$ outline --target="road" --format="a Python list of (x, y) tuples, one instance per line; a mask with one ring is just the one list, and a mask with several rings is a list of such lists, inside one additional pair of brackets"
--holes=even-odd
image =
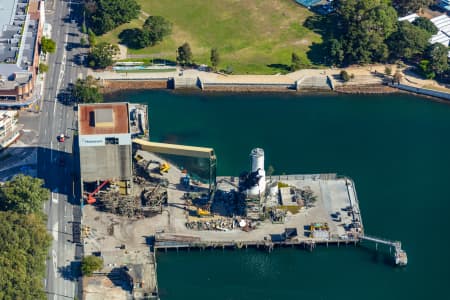
[[(51, 191), (51, 197), (45, 205), (45, 210), (48, 216), (48, 222), (47, 227), (53, 238), (53, 242), (49, 254), (45, 284), (45, 289), (49, 299), (72, 299), (80, 296), (79, 283), (73, 267), (81, 257), (81, 245), (78, 244), (81, 215), (79, 204), (79, 196), (76, 191), (77, 182), (73, 182), (79, 168), (74, 168), (73, 152), (74, 128), (76, 128), (76, 118), (73, 106), (63, 104), (59, 95), (67, 89), (68, 85), (81, 76), (85, 76), (86, 70), (73, 61), (79, 61), (79, 55), (87, 50), (79, 48), (80, 31), (78, 23), (71, 20), (77, 19), (81, 9), (80, 3), (52, 0), (46, 2), (46, 22), (52, 24), (52, 39), (57, 43), (56, 52), (48, 56), (49, 71), (46, 75), (45, 86), (42, 99), (39, 126), (39, 143), (37, 171), (39, 177), (44, 179), (46, 185)], [(58, 142), (56, 138), (61, 132), (70, 137), (63, 143)]]

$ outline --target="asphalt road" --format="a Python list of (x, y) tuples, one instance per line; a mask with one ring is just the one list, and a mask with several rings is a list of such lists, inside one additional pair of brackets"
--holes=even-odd
[[(49, 299), (72, 299), (76, 296), (80, 299), (80, 294), (78, 278), (74, 267), (81, 257), (81, 245), (79, 245), (79, 237), (81, 217), (79, 202), (80, 197), (77, 193), (76, 188), (78, 183), (74, 181), (77, 176), (77, 168), (74, 168), (73, 149), (73, 138), (76, 125), (74, 106), (62, 104), (60, 94), (66, 90), (69, 84), (73, 82), (79, 77), (85, 77), (86, 70), (79, 65), (79, 55), (88, 50), (79, 48), (79, 41), (81, 34), (79, 28), (79, 20), (71, 22), (79, 17), (81, 9), (80, 2), (76, 3), (67, 1), (50, 0), (46, 2), (46, 22), (52, 24), (52, 39), (57, 43), (56, 52), (48, 56), (47, 62), (49, 70), (46, 76), (42, 100), (39, 127), (39, 143), (37, 171), (39, 177), (44, 179), (46, 185), (51, 191), (51, 197), (45, 205), (45, 210), (48, 216), (47, 228), (53, 237), (53, 241), (49, 254), (47, 265), (46, 278), (44, 284)], [(70, 137), (61, 143), (57, 141), (57, 136), (62, 133)]]

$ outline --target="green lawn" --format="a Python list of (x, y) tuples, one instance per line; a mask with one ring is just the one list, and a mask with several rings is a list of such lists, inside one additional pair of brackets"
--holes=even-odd
[[(291, 0), (183, 0), (171, 1), (149, 0), (138, 0), (144, 13), (163, 16), (173, 23), (173, 33), (161, 43), (153, 47), (137, 50), (129, 49), (129, 54), (144, 55), (154, 58), (159, 58), (175, 60), (177, 46), (189, 41), (194, 55), (194, 62), (199, 63), (209, 64), (210, 48), (217, 47), (221, 56), (220, 68), (231, 66), (235, 73), (271, 74), (283, 71), (283, 65), (290, 65), (291, 55), (294, 51), (306, 58), (306, 52), (312, 42), (320, 42), (320, 36), (302, 26), (303, 22), (311, 13)], [(118, 34), (124, 29), (139, 26), (143, 23), (145, 16), (141, 14), (140, 19), (124, 25), (99, 38), (116, 43)]]

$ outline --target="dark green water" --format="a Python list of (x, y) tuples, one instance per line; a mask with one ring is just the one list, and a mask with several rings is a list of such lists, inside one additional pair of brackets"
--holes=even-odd
[(301, 173), (334, 172), (350, 176), (355, 180), (365, 227), (367, 233), (388, 238), (401, 240), (409, 258), (409, 265), (403, 269), (390, 266), (385, 256), (370, 249), (350, 247), (318, 248), (312, 253), (297, 249), (277, 249), (271, 254), (254, 250), (158, 253), (158, 278), (162, 300), (189, 299), (449, 299), (450, 267), (449, 251), (450, 247), (450, 105), (407, 95), (371, 96), (301, 96), (274, 94), (198, 94), (151, 91), (114, 95), (114, 100), (148, 103), (150, 112), (151, 140), (215, 147), (218, 157), (218, 175), (236, 175), (249, 167), (248, 153), (254, 147), (263, 147), (266, 154), (266, 166), (273, 165), (277, 173)]

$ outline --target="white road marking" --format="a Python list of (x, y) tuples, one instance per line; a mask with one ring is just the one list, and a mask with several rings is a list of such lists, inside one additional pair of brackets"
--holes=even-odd
[(52, 228), (52, 233), (54, 241), (58, 241), (58, 234), (59, 226), (58, 222), (55, 222)]
[(58, 198), (56, 193), (55, 196), (52, 192), (52, 202), (54, 203), (58, 203)]
[(54, 273), (56, 279), (57, 276), (57, 257), (56, 252), (53, 248), (52, 253), (52, 258), (54, 270), (53, 269)]

